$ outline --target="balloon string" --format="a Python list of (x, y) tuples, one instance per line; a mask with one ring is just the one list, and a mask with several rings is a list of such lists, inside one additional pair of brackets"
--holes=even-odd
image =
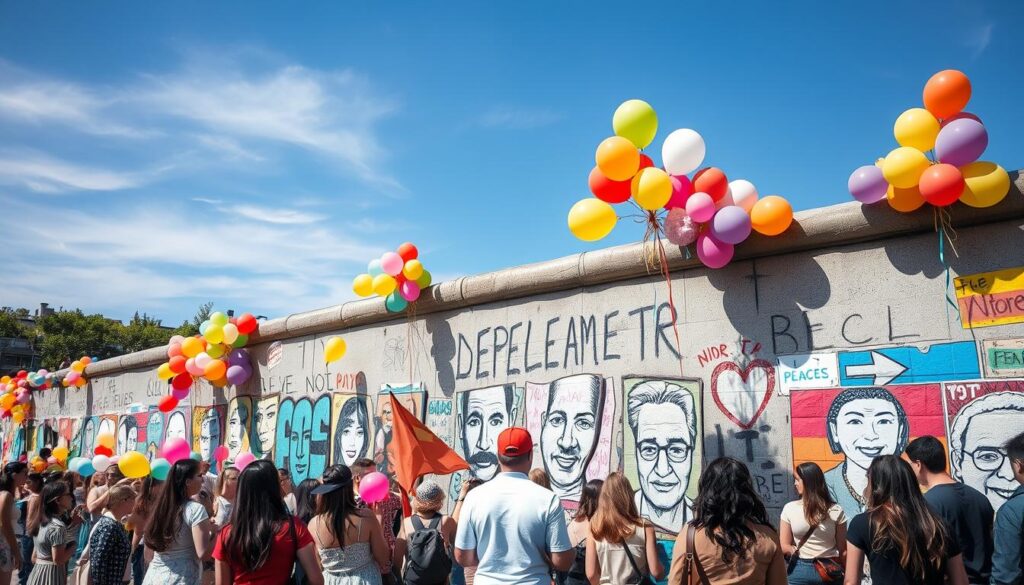
[[(674, 304), (672, 282), (669, 270), (668, 261), (662, 239), (663, 230), (657, 214), (653, 211), (648, 211), (648, 226), (645, 232), (643, 245), (646, 251), (648, 242), (653, 238), (653, 248), (651, 256), (657, 254), (656, 258), (660, 266), (660, 271), (665, 280), (668, 291), (668, 298), (674, 335), (679, 358), (680, 377), (684, 375), (681, 340), (678, 325), (677, 311)], [(649, 255), (645, 251), (645, 263)], [(648, 271), (651, 263), (647, 263)]]
[[(945, 258), (945, 243), (948, 239), (954, 254), (958, 257), (954, 242), (956, 234), (951, 225), (948, 213), (943, 209), (936, 209), (934, 216), (938, 238), (938, 253), (940, 262), (944, 266), (945, 278), (945, 297), (947, 304), (952, 307), (956, 315), (958, 322), (962, 320), (959, 306), (952, 297), (951, 290), (951, 285), (952, 281), (950, 268)], [(954, 238), (950, 238), (946, 228), (954, 233)]]

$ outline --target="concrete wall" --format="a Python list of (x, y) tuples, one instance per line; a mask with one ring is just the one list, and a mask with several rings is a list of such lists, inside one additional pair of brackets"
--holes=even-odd
[[(440, 284), (419, 302), (416, 315), (387, 316), (380, 300), (360, 301), (265, 322), (251, 350), (258, 371), (246, 385), (226, 392), (199, 385), (178, 422), (150, 416), (167, 387), (155, 375), (162, 348), (90, 365), (88, 388), (54, 390), (36, 395), (36, 426), (27, 443), (35, 447), (44, 426), (87, 446), (103, 421), (82, 418), (136, 411), (140, 451), (155, 447), (172, 426), (213, 441), (242, 429), (242, 443), (232, 448), (259, 451), (272, 441), (274, 458), (300, 478), (317, 476), (325, 464), (346, 460), (338, 418), (350, 398), (365, 401), (364, 443), (352, 427), (345, 438), (372, 457), (387, 439), (387, 415), (377, 393), (391, 385), (446, 440), (475, 460), (480, 474), (489, 477), (487, 450), (491, 434), (513, 421), (535, 430), (535, 463), (565, 481), (558, 489), (572, 509), (579, 477), (593, 478), (621, 468), (650, 497), (637, 499), (669, 534), (687, 516), (683, 504), (693, 497), (702, 463), (724, 454), (746, 462), (773, 517), (794, 496), (792, 467), (803, 461), (819, 461), (845, 506), (857, 507), (844, 483), (859, 489), (857, 467), (877, 452), (892, 451), (914, 436), (933, 433), (951, 444), (957, 471), (998, 500), (998, 468), (985, 473), (964, 456), (967, 417), (950, 437), (955, 415), (992, 392), (1022, 393), (1022, 385), (986, 376), (988, 340), (1024, 339), (1024, 324), (963, 328), (939, 253), (931, 209), (910, 215), (846, 204), (798, 214), (798, 223), (779, 239), (752, 238), (729, 267), (715, 271), (700, 267), (677, 249), (669, 250), (673, 296), (655, 268), (648, 274), (641, 245), (612, 248)], [(952, 277), (1024, 267), (1024, 203), (1018, 185), (1002, 205), (986, 210), (954, 208), (955, 251), (945, 246)], [(973, 408), (1001, 416), (1006, 429), (1024, 429), (1024, 408), (1011, 401), (997, 409)], [(322, 344), (334, 334), (344, 336), (349, 351), (341, 361), (325, 365)], [(636, 404), (636, 434), (626, 411), (630, 396), (653, 398), (662, 406)], [(462, 478), (442, 478), (455, 493)], [(837, 406), (853, 396), (863, 408)], [(834, 402), (837, 410), (833, 426), (826, 419)], [(861, 425), (839, 417), (861, 416)], [(680, 316), (673, 328), (672, 303)]]

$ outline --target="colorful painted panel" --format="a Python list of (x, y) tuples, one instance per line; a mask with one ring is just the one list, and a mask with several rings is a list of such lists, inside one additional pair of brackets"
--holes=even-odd
[(651, 521), (661, 533), (675, 534), (690, 519), (700, 470), (703, 448), (703, 433), (700, 386), (699, 381), (664, 378), (628, 377), (623, 379), (624, 435), (623, 465), (626, 476), (636, 488), (635, 499), (640, 514)]
[[(522, 424), (523, 389), (507, 384), (465, 391), (455, 394), (456, 410), (455, 449), (470, 465), (469, 475), (484, 481), (491, 480), (498, 472), (497, 447), (497, 438), (501, 431), (508, 427)], [(459, 479), (453, 482), (452, 490), (456, 492), (463, 477), (460, 473)]]
[(339, 464), (348, 466), (358, 459), (368, 457), (370, 442), (372, 434), (366, 395), (334, 393), (332, 397), (331, 435), (333, 440), (333, 450), (331, 460), (332, 464)]
[(226, 444), (228, 448), (228, 460), (233, 461), (240, 453), (250, 451), (250, 438), (252, 426), (253, 407), (251, 398), (247, 396), (236, 396), (229, 401), (227, 409), (226, 432)]
[(382, 385), (376, 399), (374, 422), (373, 457), (380, 472), (393, 476), (393, 468), (388, 459), (388, 447), (392, 437), (393, 414), (389, 393), (394, 393), (399, 402), (419, 420), (423, 420), (426, 402), (426, 393), (423, 388), (422, 384), (386, 384)]
[(216, 473), (217, 467), (215, 457), (215, 450), (223, 443), (225, 416), (225, 405), (214, 405), (212, 406), (194, 406), (192, 413), (192, 441), (193, 451), (199, 453), (202, 460), (211, 464), (211, 473)]
[(791, 407), (794, 466), (809, 461), (817, 463), (825, 472), (826, 482), (833, 496), (850, 518), (863, 510), (863, 493), (866, 486), (866, 470), (875, 457), (885, 454), (901, 454), (909, 441), (918, 436), (933, 435), (945, 441), (941, 392), (938, 384), (834, 389), (794, 390), (791, 395)]
[(297, 484), (308, 478), (318, 478), (325, 470), (330, 453), (331, 419), (332, 410), (330, 394), (324, 394), (314, 399), (303, 397), (295, 399), (283, 397), (278, 404), (278, 412), (275, 435), (274, 461), (278, 467), (288, 469), (291, 473), (293, 483)]
[(984, 493), (996, 511), (1020, 485), (1016, 481), (1004, 447), (1005, 442), (1024, 429), (1024, 379), (980, 382), (948, 383), (944, 385), (944, 397), (951, 474), (957, 479)]
[(252, 429), (250, 435), (250, 444), (252, 453), (259, 458), (273, 458), (274, 445), (275, 441), (279, 404), (279, 394), (265, 395), (255, 399), (254, 410), (254, 416), (252, 420)]
[(120, 455), (130, 451), (136, 451), (142, 453), (146, 453), (149, 416), (149, 412), (123, 414), (119, 421), (116, 448), (116, 453)]

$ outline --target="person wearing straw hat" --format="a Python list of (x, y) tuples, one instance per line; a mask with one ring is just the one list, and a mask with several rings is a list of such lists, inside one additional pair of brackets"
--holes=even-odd
[[(412, 500), (413, 515), (403, 521), (402, 528), (396, 542), (396, 560), (399, 567), (403, 567), (403, 577), (406, 585), (427, 585), (427, 581), (423, 581), (418, 577), (424, 567), (417, 566), (425, 560), (422, 549), (429, 539), (426, 533), (433, 531), (439, 533), (444, 547), (438, 547), (437, 554), (443, 554), (448, 558), (433, 561), (451, 567), (451, 553), (457, 526), (455, 519), (440, 513), (445, 503), (445, 490), (433, 480), (427, 479), (418, 486)], [(447, 582), (448, 575), (444, 574), (439, 580), (431, 580), (430, 584), (442, 584)]]

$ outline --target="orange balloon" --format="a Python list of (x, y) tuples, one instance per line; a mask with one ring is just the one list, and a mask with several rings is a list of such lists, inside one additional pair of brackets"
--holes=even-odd
[(887, 192), (887, 199), (890, 206), (895, 210), (902, 213), (907, 213), (915, 211), (925, 204), (925, 200), (917, 187), (905, 188), (896, 188), (890, 185)]
[(226, 365), (224, 361), (219, 359), (215, 359), (207, 363), (204, 369), (204, 377), (211, 381), (218, 380), (225, 377), (226, 371)]
[(785, 198), (775, 195), (771, 195), (761, 199), (755, 203), (750, 213), (752, 226), (755, 231), (766, 236), (776, 236), (787, 230), (793, 221), (793, 211), (791, 205)]
[(971, 96), (971, 85), (967, 76), (960, 71), (951, 69), (938, 72), (929, 79), (924, 88), (923, 95), (923, 101), (927, 110), (940, 119), (950, 117), (962, 111), (967, 104)]
[(598, 147), (595, 156), (596, 163), (601, 172), (609, 179), (613, 181), (626, 181), (631, 180), (638, 170), (641, 161), (639, 152), (632, 142), (622, 137), (614, 136), (603, 140)]

